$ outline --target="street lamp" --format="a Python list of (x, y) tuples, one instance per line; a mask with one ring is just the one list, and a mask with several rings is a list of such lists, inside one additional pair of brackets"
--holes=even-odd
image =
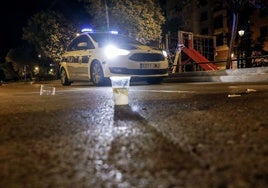
[(244, 37), (242, 36), (246, 33), (245, 32), (244, 30), (239, 30), (238, 33), (240, 37)]
[(245, 30), (239, 30), (238, 33), (240, 37), (239, 48), (238, 55), (237, 66), (238, 68), (242, 68), (242, 59), (243, 55), (242, 44), (242, 37), (244, 36), (245, 32)]

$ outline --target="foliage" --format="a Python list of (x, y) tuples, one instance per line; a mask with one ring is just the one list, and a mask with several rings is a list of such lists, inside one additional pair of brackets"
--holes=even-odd
[(0, 84), (1, 86), (1, 81), (3, 82), (12, 80), (14, 81), (19, 79), (19, 75), (15, 71), (11, 63), (7, 62), (3, 63), (0, 63)]
[(177, 1), (168, 1), (168, 3), (166, 2), (168, 5), (169, 6), (168, 11), (167, 18), (165, 26), (165, 32), (170, 32), (176, 35), (177, 35), (178, 30), (180, 30), (192, 32), (193, 28), (192, 25), (193, 20), (194, 20), (192, 11), (194, 6), (198, 6), (199, 4), (199, 0), (180, 0), (179, 2)]
[(29, 68), (27, 69), (32, 69), (33, 65), (34, 67), (34, 62), (36, 62), (35, 56), (35, 52), (34, 51), (31, 47), (27, 46), (28, 47), (24, 46), (23, 47), (19, 47), (15, 49), (10, 49), (5, 58), (7, 63), (11, 68), (12, 66), (12, 71), (14, 71), (20, 78), (24, 73), (25, 67)]
[(34, 61), (34, 56), (35, 52), (34, 51), (31, 47), (27, 46), (23, 46), (14, 49), (10, 49), (6, 56), (6, 62), (19, 62), (23, 65), (25, 65), (29, 63), (30, 62)]
[(95, 28), (100, 29), (108, 29), (110, 30), (115, 29), (126, 35), (129, 35), (134, 37), (141, 41), (146, 42), (160, 40), (162, 35), (162, 25), (166, 22), (160, 7), (158, 1), (154, 0), (97, 0), (80, 0), (87, 2), (86, 6), (87, 6), (88, 13), (92, 16), (93, 20), (92, 24)]
[(63, 15), (57, 12), (53, 11), (41, 11), (29, 19), (27, 26), (23, 28), (23, 39), (34, 46), (37, 53), (44, 59), (50, 60), (54, 62), (58, 62), (67, 45), (74, 36), (76, 32), (75, 27), (67, 21)]

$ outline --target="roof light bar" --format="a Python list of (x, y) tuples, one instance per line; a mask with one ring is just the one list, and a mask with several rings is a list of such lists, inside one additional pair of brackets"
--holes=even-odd
[(93, 30), (89, 28), (84, 28), (80, 30), (82, 31), (80, 32), (93, 32)]
[(118, 31), (110, 31), (111, 34), (118, 34)]

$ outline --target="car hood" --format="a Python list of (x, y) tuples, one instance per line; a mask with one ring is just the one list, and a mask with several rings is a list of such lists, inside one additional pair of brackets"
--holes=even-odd
[(145, 45), (129, 44), (124, 44), (122, 45), (123, 44), (119, 45), (119, 49), (120, 48), (128, 50), (146, 50), (146, 51), (150, 50), (152, 51), (159, 50), (159, 49), (149, 46)]

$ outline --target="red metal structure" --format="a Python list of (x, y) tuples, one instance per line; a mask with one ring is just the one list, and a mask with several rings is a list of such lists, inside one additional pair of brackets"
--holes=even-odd
[[(196, 50), (193, 48), (187, 47), (189, 48), (186, 47), (182, 48), (182, 51), (187, 55), (194, 61), (200, 65), (203, 69), (207, 71), (212, 70), (219, 70), (219, 68), (215, 65), (212, 63), (210, 63), (208, 59), (202, 55)], [(182, 62), (182, 64), (186, 64), (188, 62)]]
[[(214, 51), (215, 47), (213, 42), (206, 40), (203, 38), (205, 40), (198, 40), (194, 41), (194, 37), (193, 33), (189, 32), (179, 31), (178, 36), (179, 45), (183, 47), (179, 47), (179, 50), (177, 50), (176, 56), (174, 63), (175, 66), (179, 65), (179, 72), (182, 72), (182, 67), (187, 65), (191, 61), (198, 65), (203, 70), (208, 71), (212, 71), (219, 70), (219, 68), (214, 64), (204, 55), (209, 56), (214, 58)], [(183, 60), (181, 59), (182, 55), (184, 56)], [(172, 72), (175, 73), (175, 67)], [(209, 39), (208, 37), (205, 39)]]

